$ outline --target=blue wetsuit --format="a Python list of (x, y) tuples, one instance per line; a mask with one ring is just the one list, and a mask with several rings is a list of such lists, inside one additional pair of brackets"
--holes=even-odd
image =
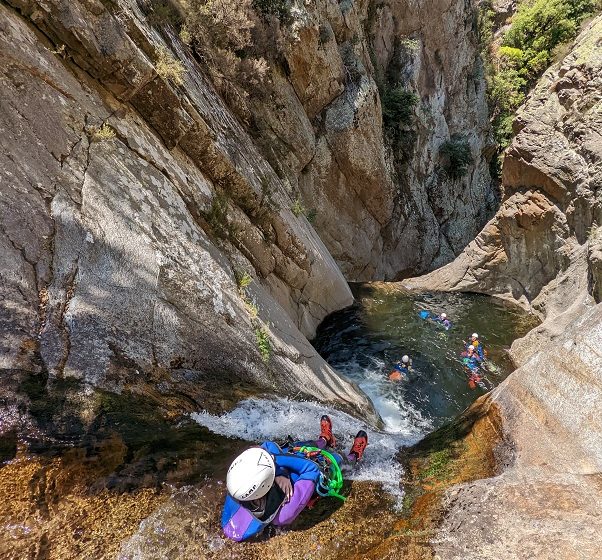
[(393, 369), (398, 371), (404, 375), (408, 376), (407, 375), (409, 372), (409, 365), (408, 365), (398, 362), (393, 367)]

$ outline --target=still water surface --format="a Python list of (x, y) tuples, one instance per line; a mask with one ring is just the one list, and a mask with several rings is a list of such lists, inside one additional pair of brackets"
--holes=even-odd
[[(322, 356), (339, 372), (356, 382), (371, 399), (384, 420), (388, 430), (397, 431), (407, 422), (433, 429), (452, 419), (486, 391), (482, 387), (470, 390), (466, 373), (460, 355), (464, 348), (464, 342), (476, 331), (488, 354), (484, 370), (484, 385), (489, 388), (497, 385), (513, 370), (507, 351), (514, 340), (525, 335), (536, 323), (534, 317), (489, 297), (475, 294), (431, 293), (407, 295), (360, 288), (356, 304), (328, 317), (319, 329), (314, 344)], [(393, 366), (405, 353), (411, 357), (413, 370), (406, 381), (392, 382), (387, 378)], [(435, 322), (421, 318), (420, 311), (427, 311), (435, 315), (445, 311), (453, 326), (447, 331)]]

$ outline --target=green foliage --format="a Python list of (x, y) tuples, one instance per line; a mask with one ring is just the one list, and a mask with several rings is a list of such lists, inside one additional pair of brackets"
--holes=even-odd
[(187, 0), (185, 11), (186, 38), (190, 43), (206, 69), (219, 93), (244, 124), (249, 124), (252, 120), (252, 113), (249, 106), (249, 93), (258, 95), (265, 92), (265, 81), (269, 68), (266, 59), (258, 55), (254, 42), (253, 33), (259, 20), (253, 8), (252, 0)]
[(291, 207), (291, 210), (296, 217), (298, 217), (305, 214), (306, 213), (306, 209), (303, 205), (299, 197), (297, 197)]
[(319, 36), (318, 43), (321, 47), (326, 44), (332, 40), (334, 36), (331, 26), (322, 24), (319, 28)]
[(245, 271), (235, 270), (235, 275), (238, 287), (242, 291), (246, 289), (253, 281), (252, 276)]
[(392, 88), (385, 87), (381, 93), (381, 97), (383, 121), (384, 128), (389, 130), (396, 129), (401, 125), (407, 125), (411, 123), (414, 108), (419, 99), (416, 94), (408, 90), (404, 89), (400, 84)]
[(219, 238), (226, 239), (234, 235), (233, 229), (228, 220), (228, 199), (223, 193), (216, 193), (213, 197), (210, 210), (206, 215), (207, 222), (215, 236)]
[(512, 19), (512, 24), (504, 36), (502, 42), (503, 46), (519, 49), (523, 52), (524, 66), (530, 79), (534, 79), (551, 63), (553, 50), (559, 45), (573, 39), (577, 34), (579, 26), (584, 19), (595, 12), (598, 4), (597, 0), (531, 0), (520, 4), (518, 11)]
[(317, 211), (315, 208), (307, 209), (303, 204), (300, 198), (301, 197), (297, 197), (291, 206), (291, 210), (293, 214), (297, 217), (304, 215), (309, 223), (314, 223), (317, 216)]
[(428, 458), (430, 466), (421, 472), (419, 476), (421, 480), (430, 479), (435, 478), (433, 479), (440, 480), (445, 479), (450, 473), (450, 462), (452, 458), (452, 452), (448, 449), (444, 449), (431, 453)]
[(416, 132), (411, 126), (414, 113), (414, 109), (420, 98), (415, 93), (405, 89), (400, 84), (392, 87), (385, 84), (380, 87), (380, 94), (382, 107), (383, 125), (385, 138), (393, 149), (398, 164), (403, 162), (407, 157), (410, 149), (414, 142), (416, 136)]
[(253, 7), (261, 14), (265, 16), (275, 16), (283, 23), (289, 23), (291, 20), (291, 4), (289, 0), (253, 0)]
[(444, 167), (447, 175), (452, 179), (458, 179), (465, 175), (469, 167), (473, 162), (470, 146), (467, 140), (454, 134), (451, 139), (447, 141), (441, 146), (440, 153), (443, 157), (445, 161)]
[(493, 51), (490, 50), (493, 39), (492, 25), (493, 17), (490, 1), (483, 2), (479, 16), (479, 29), (482, 55), (485, 60), (488, 77), (488, 88), (495, 136), (502, 149), (508, 146), (512, 137), (512, 119), (515, 112), (524, 101), (528, 92), (538, 78), (552, 62), (555, 54), (562, 45), (575, 38), (584, 19), (595, 13), (600, 6), (599, 0), (523, 0), (511, 21), (511, 25), (503, 36), (500, 47)]
[(180, 40), (186, 45), (190, 46), (192, 43), (192, 36), (187, 26), (186, 25), (182, 25), (182, 26), (179, 33)]
[(254, 329), (257, 345), (260, 352), (262, 358), (265, 363), (268, 363), (270, 359), (272, 350), (270, 340), (269, 333), (265, 327), (260, 325), (256, 325)]
[(115, 138), (116, 134), (114, 130), (111, 126), (104, 122), (101, 127), (95, 130), (92, 135), (92, 141), (101, 142), (111, 140)]

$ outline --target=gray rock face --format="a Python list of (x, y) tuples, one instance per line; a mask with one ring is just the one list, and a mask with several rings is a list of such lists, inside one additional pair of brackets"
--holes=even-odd
[(444, 505), (446, 515), (434, 545), (441, 558), (491, 560), (499, 558), (598, 559), (602, 527), (599, 508), (602, 498), (599, 475), (602, 468), (602, 426), (599, 413), (602, 407), (602, 306), (601, 303), (566, 328), (562, 344), (552, 343), (538, 351), (493, 392), (492, 401), (502, 413), (506, 441), (511, 443), (511, 449), (498, 449), (499, 454), (514, 457), (499, 476), (455, 487), (447, 494)]
[[(153, 66), (156, 47), (170, 48), (156, 31), (146, 25), (136, 3), (70, 2), (52, 1), (42, 3), (16, 0), (0, 6), (1, 151), (0, 160), (0, 368), (17, 376), (47, 372), (51, 379), (78, 379), (90, 386), (114, 390), (188, 379), (184, 387), (169, 387), (203, 401), (193, 385), (205, 378), (239, 379), (287, 394), (311, 394), (320, 399), (371, 410), (365, 398), (327, 366), (306, 340), (326, 314), (351, 303), (352, 297), (341, 272), (313, 229), (289, 210), (292, 203), (278, 177), (213, 90), (188, 52), (174, 39), (174, 53), (185, 63), (184, 85), (177, 87), (159, 77)], [(242, 291), (234, 276), (245, 272), (254, 280)]]
[(513, 346), (515, 358), (522, 363), (541, 340), (561, 336), (567, 325), (595, 302), (600, 302), (602, 279), (600, 275), (600, 225), (602, 221), (602, 161), (601, 116), (602, 54), (599, 43), (602, 32), (602, 18), (598, 17), (582, 32), (570, 54), (546, 73), (519, 112), (515, 125), (518, 133), (506, 154), (503, 169), (504, 200), (496, 215), (477, 237), (455, 261), (435, 272), (418, 279), (405, 282), (405, 287), (483, 292), (516, 302), (538, 314), (546, 322)]
[[(254, 109), (259, 132), (258, 141), (264, 154), (287, 180), (293, 197), (299, 197), (306, 209), (316, 209), (315, 228), (348, 280), (359, 281), (394, 278), (419, 273), (447, 263), (465, 247), (493, 213), (496, 200), (488, 169), (488, 159), (492, 154), (483, 74), (477, 54), (476, 36), (472, 27), (475, 3), (455, 0), (435, 0), (427, 2), (387, 1), (378, 3), (319, 0), (295, 6), (293, 25), (285, 32), (288, 79), (272, 71), (274, 104), (256, 103)], [(399, 86), (416, 93), (419, 99), (405, 134), (405, 148), (396, 147), (397, 156), (383, 138), (382, 103), (377, 85)], [(474, 162), (463, 178), (451, 180), (444, 171), (440, 148), (452, 135), (460, 135), (468, 142)]]

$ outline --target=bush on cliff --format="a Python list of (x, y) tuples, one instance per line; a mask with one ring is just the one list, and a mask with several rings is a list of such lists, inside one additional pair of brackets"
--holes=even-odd
[(284, 23), (288, 23), (291, 18), (291, 5), (289, 0), (253, 0), (253, 6), (259, 13), (265, 16), (275, 16)]
[(466, 139), (458, 135), (454, 135), (441, 146), (440, 153), (444, 161), (444, 168), (448, 177), (452, 179), (458, 179), (464, 176), (467, 172), (469, 167), (473, 162), (470, 146)]
[(200, 57), (220, 94), (243, 122), (249, 122), (251, 117), (248, 105), (249, 92), (252, 92), (262, 84), (269, 68), (266, 60), (252, 52), (252, 32), (258, 23), (258, 19), (253, 7), (253, 0), (187, 0), (186, 29), (196, 53)]
[(414, 113), (414, 109), (419, 99), (415, 93), (404, 88), (400, 85), (392, 86), (383, 85), (380, 89), (380, 93), (382, 109), (383, 127), (385, 136), (397, 152), (402, 156), (404, 151), (411, 142), (413, 131), (408, 129), (412, 121), (412, 117)]
[(529, 90), (552, 62), (558, 48), (576, 37), (582, 22), (600, 8), (600, 0), (523, 0), (511, 21), (511, 25), (502, 37), (500, 46), (489, 50), (492, 38), (491, 27), (492, 9), (490, 0), (482, 3), (480, 23), (483, 53), (488, 67), (488, 87), (495, 135), (500, 147), (504, 148), (509, 144), (512, 137), (512, 125), (513, 115), (523, 102)]

